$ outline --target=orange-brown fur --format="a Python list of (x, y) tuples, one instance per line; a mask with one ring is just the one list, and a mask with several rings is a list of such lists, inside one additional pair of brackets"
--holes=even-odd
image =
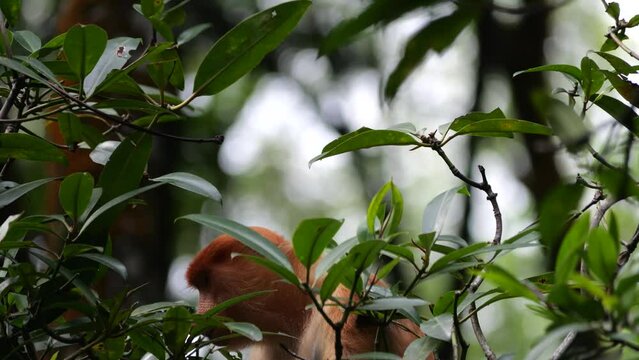
[[(221, 315), (229, 317), (236, 321), (252, 322), (263, 331), (284, 333), (295, 337), (267, 336), (251, 353), (252, 359), (294, 359), (280, 345), (296, 353), (304, 359), (321, 360), (334, 358), (334, 332), (318, 312), (311, 305), (311, 300), (306, 293), (294, 286), (284, 282), (275, 274), (243, 257), (231, 257), (235, 253), (255, 255), (255, 252), (228, 235), (222, 235), (198, 253), (188, 268), (186, 276), (188, 283), (199, 290), (198, 312), (202, 313), (223, 301), (250, 292), (265, 290), (275, 290), (272, 293), (243, 302), (223, 311)], [(389, 347), (387, 351), (402, 355), (407, 346), (417, 338), (415, 334), (423, 335), (417, 326), (408, 320), (400, 321), (402, 326), (391, 325), (380, 331), (380, 326), (351, 315), (342, 331), (343, 356), (374, 351), (377, 344), (387, 343)], [(296, 258), (289, 242), (279, 235), (265, 228), (253, 227), (253, 229), (272, 242), (288, 257), (298, 277), (305, 278), (306, 271)], [(342, 310), (336, 306), (328, 306), (323, 309), (334, 322), (342, 318)], [(238, 338), (221, 344), (236, 349), (251, 345), (249, 340)], [(345, 298), (348, 294), (348, 289), (340, 286), (333, 295), (337, 298)], [(209, 334), (214, 338), (226, 333), (216, 329)], [(379, 339), (385, 337), (386, 342)]]

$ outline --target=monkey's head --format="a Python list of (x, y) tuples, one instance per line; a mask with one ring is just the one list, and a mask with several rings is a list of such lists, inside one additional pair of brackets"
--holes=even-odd
[[(241, 295), (259, 291), (269, 291), (268, 293), (232, 306), (218, 314), (230, 318), (234, 321), (250, 322), (259, 327), (262, 331), (298, 334), (301, 330), (308, 312), (305, 307), (311, 301), (303, 292), (296, 287), (283, 281), (278, 275), (246, 258), (242, 254), (259, 256), (257, 253), (229, 235), (220, 235), (197, 254), (189, 266), (186, 275), (187, 282), (199, 292), (197, 313), (204, 313), (222, 302)], [(283, 237), (267, 229), (259, 227), (251, 228), (273, 243), (293, 262), (294, 258), (292, 247)], [(209, 335), (213, 338), (229, 333), (215, 328)]]

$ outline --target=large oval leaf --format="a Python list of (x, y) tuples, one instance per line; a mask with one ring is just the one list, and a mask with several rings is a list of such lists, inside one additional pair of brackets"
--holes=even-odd
[(528, 121), (515, 119), (489, 119), (471, 123), (463, 127), (454, 135), (451, 138), (457, 135), (469, 134), (470, 135), (480, 135), (488, 133), (521, 133), (543, 135), (551, 135), (552, 131), (549, 127), (536, 123)]
[(221, 91), (236, 81), (260, 63), (264, 56), (279, 45), (299, 21), (311, 2), (304, 0), (298, 0), (281, 4), (258, 13), (246, 19), (229, 31), (215, 43), (201, 64), (195, 76), (193, 91), (194, 95), (212, 95)]
[(108, 40), (105, 49), (91, 72), (84, 78), (84, 88), (87, 97), (91, 96), (112, 70), (121, 69), (130, 57), (129, 52), (135, 50), (141, 42), (140, 38), (121, 37)]
[(380, 146), (397, 145), (419, 145), (419, 141), (413, 136), (405, 132), (396, 130), (374, 130), (366, 127), (362, 127), (356, 131), (342, 136), (326, 145), (322, 150), (321, 154), (310, 160), (309, 167), (313, 163), (322, 159), (344, 153), (362, 149)]
[(270, 241), (255, 231), (247, 227), (229, 219), (224, 218), (211, 215), (191, 214), (178, 218), (181, 219), (187, 219), (208, 227), (222, 232), (232, 236), (243, 244), (265, 257), (273, 261), (291, 271), (293, 269), (287, 257)]
[(0, 135), (0, 158), (9, 158), (42, 161), (52, 161), (66, 164), (67, 160), (63, 151), (52, 145), (46, 141), (37, 137), (20, 133), (6, 133)]
[(80, 79), (84, 79), (95, 66), (100, 58), (106, 46), (108, 37), (106, 32), (97, 25), (85, 25), (77, 24), (68, 31), (64, 43), (63, 48), (66, 55), (68, 64), (71, 69)]

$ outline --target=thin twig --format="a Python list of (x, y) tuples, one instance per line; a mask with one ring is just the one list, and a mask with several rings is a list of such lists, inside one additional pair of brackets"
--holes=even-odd
[[(18, 95), (22, 89), (25, 83), (24, 76), (20, 75), (16, 77), (16, 79), (3, 105), (0, 109), (0, 119), (7, 119), (9, 112), (14, 105)], [(6, 133), (13, 132), (17, 131), (17, 127), (12, 122), (4, 127), (4, 132)]]
[(625, 245), (625, 248), (619, 255), (617, 263), (620, 268), (624, 266), (627, 262), (632, 254), (636, 249), (639, 244), (639, 224), (637, 227), (631, 239), (627, 245)]
[(611, 27), (607, 35), (610, 38), (624, 51), (634, 58), (638, 60), (639, 60), (639, 55), (623, 43), (615, 33), (615, 31), (619, 28), (615, 26), (616, 27)]
[(569, 347), (574, 340), (576, 336), (576, 332), (574, 331), (570, 331), (561, 343), (553, 353), (551, 357), (551, 360), (558, 360), (565, 352)]

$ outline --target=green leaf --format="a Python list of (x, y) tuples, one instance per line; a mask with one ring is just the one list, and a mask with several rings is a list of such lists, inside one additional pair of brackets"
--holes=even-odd
[(609, 53), (601, 52), (596, 52), (599, 56), (606, 60), (615, 70), (619, 74), (627, 75), (636, 71), (637, 67), (633, 67), (624, 60), (616, 56)]
[(320, 56), (330, 53), (353, 40), (357, 35), (369, 27), (376, 24), (386, 24), (391, 22), (411, 11), (422, 6), (428, 6), (442, 1), (436, 0), (417, 1), (411, 0), (377, 0), (371, 2), (357, 17), (345, 20), (341, 22), (330, 31), (323, 40), (318, 51)]
[(418, 140), (413, 136), (402, 131), (392, 130), (375, 130), (363, 127), (356, 131), (342, 136), (326, 145), (322, 150), (321, 154), (310, 160), (309, 165), (317, 161), (333, 156), (344, 153), (362, 149), (381, 146), (396, 145), (400, 146), (405, 145), (410, 145), (414, 146), (420, 144)]
[(163, 319), (163, 325), (162, 330), (167, 347), (174, 353), (179, 352), (179, 349), (185, 346), (185, 341), (188, 335), (191, 324), (189, 311), (184, 306), (176, 306), (167, 311)]
[(64, 211), (74, 220), (84, 212), (88, 205), (91, 197), (94, 184), (94, 180), (90, 173), (85, 172), (83, 173), (75, 173), (68, 176), (61, 183), (59, 191), (59, 201)]
[(225, 322), (224, 324), (229, 330), (233, 332), (241, 335), (253, 341), (261, 341), (263, 337), (262, 333), (258, 327), (252, 324), (243, 322)]
[[(97, 186), (103, 189), (102, 195), (99, 204), (101, 205), (113, 199), (138, 187), (143, 175), (150, 156), (152, 144), (152, 137), (145, 135), (142, 136), (138, 133), (133, 133), (121, 142), (111, 155), (100, 175)], [(127, 204), (122, 203), (105, 215), (101, 224), (107, 227), (114, 221), (116, 216)]]
[(183, 90), (184, 84), (184, 78), (182, 64), (179, 56), (175, 48), (165, 49), (157, 58), (149, 64), (147, 66), (147, 71), (149, 75), (158, 88), (162, 90), (166, 88), (169, 83), (173, 85), (178, 89)]
[(348, 255), (348, 261), (349, 265), (356, 269), (363, 270), (372, 265), (379, 258), (379, 254), (385, 247), (387, 245), (385, 241), (379, 240), (370, 240), (358, 244), (351, 249)]
[(591, 59), (587, 57), (583, 57), (581, 61), (582, 83), (583, 92), (586, 99), (590, 98), (590, 96), (598, 91), (604, 83), (605, 77), (601, 71), (596, 63)]
[(567, 282), (571, 274), (576, 271), (576, 267), (582, 255), (588, 232), (589, 222), (589, 214), (587, 213), (579, 218), (570, 229), (561, 243), (555, 265), (555, 284), (561, 284)]
[(450, 123), (440, 126), (439, 130), (441, 134), (445, 136), (449, 130), (458, 131), (469, 124), (483, 120), (496, 119), (504, 119), (505, 115), (499, 107), (489, 113), (477, 112), (472, 112), (458, 117)]
[(220, 303), (214, 306), (207, 310), (204, 316), (212, 316), (218, 314), (223, 311), (233, 306), (248, 300), (267, 295), (272, 293), (277, 290), (265, 290), (261, 291), (258, 291), (247, 293), (231, 298)]
[(548, 64), (550, 65), (545, 65), (531, 68), (514, 73), (513, 76), (514, 77), (527, 73), (544, 72), (559, 72), (568, 76), (577, 81), (581, 81), (582, 77), (581, 70), (573, 65), (557, 64)]
[(167, 183), (172, 185), (219, 202), (221, 202), (221, 195), (217, 188), (206, 180), (194, 174), (182, 172), (176, 172), (168, 174), (149, 180), (156, 182)]
[(262, 257), (240, 254), (240, 256), (244, 257), (255, 263), (264, 267), (278, 275), (284, 280), (296, 286), (300, 285), (300, 282), (297, 276), (294, 272), (283, 266), (279, 264)]
[(358, 354), (356, 355), (348, 356), (348, 359), (361, 360), (361, 359), (380, 360), (401, 360), (402, 358), (392, 353), (383, 352), (379, 351), (381, 352), (371, 352)]
[[(511, 296), (522, 297), (538, 302), (539, 300), (533, 291), (509, 272), (503, 268), (493, 264), (488, 264), (480, 275), (482, 277), (498, 286), (504, 292)], [(531, 287), (535, 285), (530, 284)]]
[(423, 60), (428, 52), (432, 50), (438, 53), (449, 47), (461, 32), (471, 22), (474, 17), (475, 13), (465, 7), (461, 7), (450, 15), (439, 18), (429, 23), (421, 29), (407, 42), (403, 57), (390, 75), (384, 90), (384, 94), (387, 99), (393, 99), (401, 85)]
[(126, 63), (130, 58), (130, 52), (137, 49), (141, 42), (141, 38), (120, 37), (108, 40), (102, 53), (92, 71), (88, 74), (84, 80), (83, 86), (87, 98), (91, 96), (102, 82), (106, 79), (108, 74), (112, 71), (122, 69)]
[(333, 265), (328, 272), (321, 285), (320, 292), (320, 298), (323, 302), (331, 296), (335, 290), (339, 285), (346, 277), (348, 273), (353, 273), (354, 269), (350, 266), (348, 262), (348, 258), (343, 258)]
[(1, 65), (10, 69), (18, 72), (41, 83), (50, 87), (52, 86), (48, 81), (38, 74), (32, 70), (28, 68), (16, 60), (4, 57), (0, 57), (0, 65)]
[(627, 79), (626, 77), (607, 71), (602, 70), (601, 72), (605, 75), (608, 80), (621, 96), (626, 100), (636, 107), (639, 106), (639, 85), (635, 84)]
[(45, 56), (47, 54), (52, 51), (63, 47), (65, 38), (67, 33), (66, 32), (59, 34), (54, 37), (43, 45), (37, 54), (41, 57)]
[(13, 34), (14, 36), (14, 40), (18, 42), (22, 47), (30, 53), (33, 53), (37, 51), (41, 48), (42, 44), (40, 39), (37, 35), (30, 31), (26, 30), (19, 31), (15, 31)]
[(316, 262), (339, 229), (343, 223), (343, 220), (339, 220), (328, 218), (304, 219), (298, 226), (294, 233), (292, 242), (295, 253), (300, 262), (308, 269)]
[(476, 250), (480, 249), (487, 246), (487, 243), (481, 242), (483, 243), (478, 243), (472, 244), (464, 248), (458, 249), (447, 254), (440, 258), (432, 264), (431, 268), (429, 269), (429, 273), (435, 273), (442, 269), (450, 263), (463, 258), (467, 257), (471, 254)]
[(635, 15), (628, 21), (626, 26), (629, 28), (636, 27), (638, 24), (639, 26), (639, 15)]
[(544, 135), (552, 135), (552, 130), (546, 126), (536, 123), (528, 121), (515, 119), (490, 119), (471, 123), (465, 126), (455, 133), (451, 138), (458, 135), (465, 135), (463, 134), (486, 136), (486, 134), (505, 133), (509, 134), (514, 133), (518, 133)]
[(19, 133), (5, 133), (0, 135), (0, 158), (5, 159), (9, 158), (39, 161), (51, 161), (66, 164), (67, 159), (63, 151), (44, 140), (35, 136)]
[(228, 219), (211, 215), (195, 214), (190, 214), (177, 219), (187, 219), (208, 227), (230, 235), (254, 251), (282, 266), (288, 270), (294, 271), (287, 257), (270, 241), (255, 231), (243, 225)]
[(37, 188), (45, 184), (57, 179), (58, 178), (46, 178), (44, 179), (40, 179), (30, 182), (18, 185), (8, 189), (0, 192), (0, 209), (12, 203), (24, 195)]
[(363, 305), (358, 307), (358, 309), (365, 310), (377, 311), (394, 310), (400, 309), (408, 307), (414, 307), (423, 306), (428, 304), (428, 302), (422, 299), (414, 298), (409, 298), (398, 296), (393, 296), (391, 297), (386, 297), (375, 299), (369, 302), (367, 302)]
[(59, 127), (60, 132), (64, 140), (67, 145), (73, 145), (83, 140), (82, 132), (82, 128), (83, 126), (78, 117), (74, 113), (68, 112), (65, 112), (58, 114), (57, 119)]
[(265, 56), (279, 45), (296, 25), (312, 2), (304, 0), (297, 0), (284, 3), (258, 13), (244, 20), (220, 38), (213, 46), (198, 69), (194, 81), (193, 94), (197, 96), (202, 95), (211, 95), (216, 94), (235, 82), (241, 77), (258, 65)]
[(339, 261), (349, 252), (351, 248), (358, 244), (358, 238), (352, 238), (343, 242), (334, 248), (320, 260), (318, 264), (315, 268), (315, 279), (321, 279), (326, 271)]
[(165, 351), (160, 341), (155, 340), (160, 338), (160, 336), (157, 332), (157, 330), (149, 326), (150, 327), (142, 327), (138, 328), (132, 327), (127, 333), (131, 340), (132, 347), (138, 347), (145, 351), (154, 355), (157, 359), (164, 360), (165, 358)]
[(428, 335), (428, 337), (448, 342), (450, 341), (453, 329), (453, 318), (452, 314), (445, 313), (445, 314), (440, 315), (433, 318), (424, 323), (420, 326), (421, 330)]
[(164, 8), (164, 0), (141, 0), (140, 5), (141, 3), (141, 10), (144, 16), (148, 18), (149, 18), (154, 15), (158, 14), (162, 12)]
[(413, 341), (406, 349), (404, 353), (403, 360), (421, 359), (426, 359), (437, 349), (439, 345), (438, 341), (427, 336), (424, 336)]
[(457, 186), (441, 193), (428, 203), (424, 211), (422, 226), (422, 233), (428, 233), (435, 232), (435, 238), (441, 231), (448, 211), (452, 203), (453, 197), (455, 197), (461, 187)]
[(96, 25), (83, 25), (77, 24), (68, 30), (64, 43), (63, 48), (67, 58), (67, 61), (71, 69), (82, 81), (91, 71), (97, 63), (105, 49), (108, 37), (106, 32), (101, 28)]
[(618, 245), (608, 231), (598, 227), (591, 231), (588, 237), (585, 258), (589, 271), (606, 284), (612, 285), (617, 272), (617, 259), (619, 251)]
[[(108, 201), (102, 205), (97, 209), (89, 216), (80, 230), (78, 236), (84, 232), (96, 219), (106, 212), (119, 205), (124, 205), (125, 201), (126, 201), (138, 195), (155, 188), (164, 184), (160, 183), (156, 183), (127, 192), (112, 199)], [(100, 200), (104, 199), (102, 197)]]
[(21, 0), (2, 0), (0, 3), (0, 10), (6, 19), (9, 27), (14, 27), (20, 18)]
[(211, 27), (211, 23), (205, 23), (203, 24), (199, 24), (189, 28), (183, 31), (178, 37), (176, 42), (178, 47), (179, 47), (190, 41), (196, 37), (201, 33)]
[(619, 19), (620, 13), (620, 7), (618, 3), (616, 2), (609, 2), (606, 8), (606, 13), (616, 21), (620, 20)]
[(633, 109), (622, 102), (612, 97), (605, 95), (595, 95), (594, 104), (596, 105), (606, 112), (622, 125), (632, 132), (635, 136), (639, 137), (639, 118)]
[(113, 270), (125, 280), (126, 280), (128, 275), (125, 265), (118, 260), (112, 257), (103, 254), (95, 253), (83, 253), (76, 256), (79, 257), (86, 258), (106, 266)]

